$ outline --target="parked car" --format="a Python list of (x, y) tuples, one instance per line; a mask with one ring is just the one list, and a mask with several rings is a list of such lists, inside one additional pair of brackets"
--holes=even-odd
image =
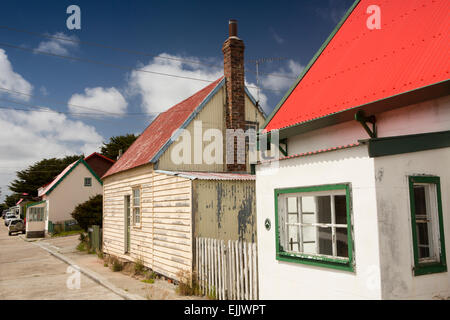
[(11, 237), (12, 233), (22, 232), (20, 233), (25, 234), (26, 230), (25, 229), (25, 225), (22, 219), (12, 219), (9, 224), (8, 229), (8, 233)]
[(10, 221), (14, 219), (18, 219), (18, 218), (15, 214), (11, 213), (9, 213), (6, 215), (5, 222), (5, 226), (8, 226)]
[(5, 219), (6, 215), (10, 212), (8, 211), (10, 210), (6, 209), (2, 211), (2, 218)]

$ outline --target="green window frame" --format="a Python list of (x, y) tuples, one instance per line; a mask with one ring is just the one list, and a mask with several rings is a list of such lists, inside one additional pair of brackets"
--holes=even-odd
[[(278, 189), (274, 189), (275, 205), (276, 260), (336, 269), (353, 272), (355, 267), (354, 262), (354, 247), (353, 238), (351, 188), (349, 183), (302, 187)], [(307, 232), (303, 232), (305, 227), (314, 227), (314, 233), (321, 234), (317, 230), (326, 228), (330, 228), (331, 233), (326, 229), (331, 236), (332, 255), (306, 252), (304, 244), (311, 241), (304, 241), (303, 236), (306, 240)], [(330, 217), (331, 221), (324, 223), (318, 221), (319, 215), (324, 213), (325, 211), (320, 212), (316, 198), (323, 198), (319, 201), (328, 201), (327, 196), (330, 200)], [(346, 256), (339, 256), (336, 249), (337, 237), (337, 229), (341, 230), (345, 229), (347, 234), (344, 238), (347, 242)], [(297, 252), (292, 251), (292, 239), (286, 242), (286, 237), (289, 237), (289, 228), (293, 225), (297, 225), (298, 229), (297, 238)], [(298, 214), (296, 219), (297, 223), (291, 223), (289, 215), (295, 213), (290, 213), (288, 197), (296, 198), (295, 205), (298, 211)], [(314, 213), (303, 211), (303, 206), (307, 206), (303, 202), (303, 197), (310, 199), (314, 197), (316, 208)], [(304, 223), (304, 215), (313, 213), (314, 222)], [(337, 207), (342, 213), (344, 202), (345, 206), (344, 215), (337, 215), (335, 211), (337, 203), (337, 196), (341, 207)], [(317, 238), (315, 245), (317, 252), (317, 246), (320, 246), (319, 241), (323, 241), (323, 239)], [(345, 223), (341, 224), (337, 222), (336, 218), (340, 219), (345, 218)], [(280, 231), (280, 224), (286, 225), (285, 229)], [(284, 208), (280, 200), (285, 203)], [(280, 222), (283, 216), (284, 214), (284, 220)], [(289, 244), (286, 251), (286, 244)], [(343, 196), (345, 196), (345, 201), (343, 201)], [(342, 233), (340, 233), (341, 239), (342, 241)], [(342, 248), (338, 251), (342, 252)]]
[(92, 178), (90, 177), (85, 177), (84, 180), (84, 185), (85, 187), (89, 187), (92, 186)]
[[(412, 233), (414, 260), (414, 276), (436, 273), (445, 272), (447, 271), (446, 261), (444, 230), (440, 183), (440, 178), (436, 176), (409, 176), (409, 189)], [(420, 210), (425, 210), (425, 212), (417, 212)], [(425, 240), (426, 243), (420, 242)]]

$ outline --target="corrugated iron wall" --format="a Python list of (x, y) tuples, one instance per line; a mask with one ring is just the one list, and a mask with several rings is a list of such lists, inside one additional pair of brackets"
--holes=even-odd
[(206, 180), (194, 180), (193, 185), (194, 238), (202, 237), (226, 240), (239, 240), (251, 242), (256, 242), (256, 204), (255, 181), (244, 181), (232, 180), (228, 181)]

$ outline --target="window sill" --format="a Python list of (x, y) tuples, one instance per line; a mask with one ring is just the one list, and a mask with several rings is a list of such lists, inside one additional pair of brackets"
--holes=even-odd
[(427, 274), (442, 273), (447, 272), (447, 266), (443, 264), (439, 263), (432, 263), (428, 264), (419, 264), (418, 266), (414, 267), (414, 276), (427, 275)]
[(328, 268), (346, 271), (354, 272), (353, 263), (347, 259), (341, 259), (343, 260), (319, 256), (304, 255), (298, 254), (291, 254), (283, 252), (278, 252), (276, 258), (277, 260), (281, 261), (297, 263)]

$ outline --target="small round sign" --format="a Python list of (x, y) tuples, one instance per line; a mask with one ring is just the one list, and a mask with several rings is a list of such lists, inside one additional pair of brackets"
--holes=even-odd
[(269, 230), (270, 230), (271, 226), (271, 223), (269, 218), (266, 218), (265, 222), (264, 224), (266, 229)]

